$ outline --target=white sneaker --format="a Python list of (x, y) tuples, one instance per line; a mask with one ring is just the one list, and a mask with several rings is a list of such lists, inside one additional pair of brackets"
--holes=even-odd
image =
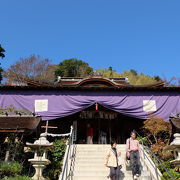
[(139, 174), (136, 174), (136, 177), (139, 177)]
[(137, 176), (135, 174), (133, 178), (135, 179), (133, 180), (137, 180)]

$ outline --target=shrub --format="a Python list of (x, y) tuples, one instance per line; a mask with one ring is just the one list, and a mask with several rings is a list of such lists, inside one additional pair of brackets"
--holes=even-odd
[(63, 161), (64, 156), (66, 148), (66, 143), (67, 139), (59, 139), (54, 141), (54, 150), (53, 148), (49, 154), (49, 158), (51, 162), (51, 164), (47, 166), (47, 170), (43, 171), (47, 174), (43, 174), (46, 176), (50, 177), (51, 180), (55, 180), (58, 179), (59, 176), (62, 169)]
[(149, 141), (147, 137), (138, 136), (136, 139), (138, 140), (140, 144), (149, 145), (150, 142)]
[(158, 168), (162, 173), (165, 172), (165, 169), (162, 167), (163, 165), (165, 167), (169, 170), (169, 169), (173, 168), (169, 161), (164, 161), (163, 163), (162, 161), (162, 166), (161, 165), (158, 166)]
[[(174, 178), (178, 180), (180, 180), (180, 173), (173, 170), (174, 169), (169, 169), (169, 171)], [(162, 178), (160, 179), (165, 180), (169, 180), (172, 178), (167, 174), (169, 173), (165, 172), (162, 174)]]
[(18, 176), (16, 177), (6, 177), (1, 180), (32, 180), (32, 179), (26, 176)]
[(2, 178), (6, 176), (15, 176), (19, 173), (20, 173), (22, 169), (22, 165), (20, 163), (16, 162), (1, 162), (0, 165), (0, 177)]
[[(180, 173), (175, 171), (174, 168), (174, 166), (169, 162), (171, 161), (166, 161), (162, 162), (162, 165), (168, 170), (172, 177), (173, 175), (174, 179), (180, 180)], [(162, 175), (161, 179), (164, 180), (170, 180), (171, 178), (169, 175), (162, 166), (160, 166), (159, 164), (158, 169), (161, 171)]]

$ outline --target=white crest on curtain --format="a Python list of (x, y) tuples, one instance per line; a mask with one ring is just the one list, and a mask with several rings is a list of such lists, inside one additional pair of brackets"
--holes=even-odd
[(48, 111), (48, 100), (46, 99), (42, 99), (44, 100), (35, 100), (35, 112), (43, 112)]
[(157, 110), (156, 101), (154, 100), (143, 100), (143, 110), (146, 112), (153, 112)]

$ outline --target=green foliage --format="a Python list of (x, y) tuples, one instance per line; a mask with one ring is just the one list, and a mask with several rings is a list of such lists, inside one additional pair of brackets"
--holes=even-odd
[(113, 70), (112, 67), (107, 68), (109, 69), (98, 69), (97, 72), (99, 72), (102, 76), (106, 78), (115, 77), (119, 78), (122, 77), (128, 77), (130, 84), (135, 85), (144, 85), (156, 83), (156, 82), (160, 81), (160, 77), (158, 76), (153, 77), (146, 75), (143, 73), (138, 73), (136, 70), (132, 69), (129, 71), (125, 71), (121, 73), (119, 73)]
[(22, 169), (22, 165), (20, 163), (16, 162), (1, 162), (0, 165), (0, 177), (2, 178), (8, 176), (15, 176), (19, 173), (20, 173)]
[(110, 66), (108, 69), (109, 73), (110, 71), (109, 77), (112, 78), (113, 76), (113, 68)]
[(13, 115), (19, 114), (24, 115), (32, 115), (32, 112), (29, 111), (24, 109), (17, 109), (13, 107), (15, 106), (11, 105), (9, 106), (8, 106), (5, 108), (0, 108), (0, 113), (1, 115), (12, 114), (10, 115), (14, 114)]
[(1, 180), (32, 180), (32, 179), (26, 176), (18, 176), (16, 177), (6, 177)]
[(170, 165), (170, 161), (164, 161), (163, 163), (162, 161), (162, 166), (159, 165), (158, 168), (162, 173), (165, 172), (164, 168), (161, 166), (167, 167), (165, 168), (169, 169), (173, 168), (171, 164)]
[(3, 70), (0, 66), (0, 85), (2, 80), (3, 77), (2, 76)]
[(132, 69), (129, 71), (135, 76), (139, 75), (138, 74), (136, 70)]
[(50, 178), (52, 180), (57, 180), (59, 176), (62, 169), (61, 169), (63, 164), (63, 160), (66, 148), (66, 143), (67, 139), (59, 139), (61, 140), (57, 139), (59, 140), (55, 140), (53, 144), (54, 144), (54, 150), (53, 148), (49, 154), (50, 159), (51, 161), (51, 163), (48, 167), (47, 165), (47, 170), (43, 171), (46, 172), (48, 173), (44, 175)]
[(148, 145), (149, 143), (148, 137), (137, 136), (139, 137), (135, 138), (138, 140), (140, 144), (143, 144), (144, 142), (144, 145)]
[[(180, 180), (180, 173), (173, 170), (174, 169), (169, 169), (170, 174), (175, 178), (173, 179)], [(170, 180), (171, 178), (167, 172), (163, 172), (161, 179), (164, 180)]]
[(93, 70), (88, 64), (89, 63), (84, 62), (84, 61), (73, 58), (72, 59), (68, 59), (63, 61), (59, 64), (57, 69), (55, 70), (55, 74), (56, 78), (57, 76), (66, 77), (86, 77), (92, 74)]
[(154, 76), (153, 78), (157, 81), (161, 81), (161, 78), (158, 76)]
[(55, 140), (54, 144), (55, 148), (50, 152), (52, 152), (52, 156), (53, 160), (55, 163), (59, 163), (62, 162), (66, 147), (66, 144), (65, 144), (67, 140), (66, 139), (63, 139), (59, 140)]
[(24, 175), (31, 175), (34, 173), (34, 169), (28, 161), (28, 159), (32, 158), (33, 154), (34, 153), (30, 152), (25, 153), (24, 150), (23, 135), (20, 136), (19, 134), (15, 133), (14, 133), (7, 134), (7, 135), (4, 142), (4, 138), (0, 140), (1, 144), (0, 149), (1, 149), (0, 153), (0, 157), (1, 161), (4, 161), (6, 152), (8, 151), (9, 152), (8, 161), (12, 162), (16, 161), (18, 163), (22, 166), (21, 172), (19, 172), (19, 174)]
[(21, 171), (22, 167), (22, 165), (20, 163), (16, 162), (1, 162), (0, 165), (0, 170), (3, 171), (9, 171), (15, 173), (17, 173)]
[[(5, 57), (4, 53), (5, 51), (1, 46), (0, 44), (0, 57), (3, 58)], [(0, 66), (0, 85), (2, 80), (2, 74), (3, 70)], [(0, 64), (1, 64), (1, 63), (0, 62)]]
[(167, 180), (171, 179), (171, 178), (168, 173), (167, 173), (163, 167), (163, 166), (168, 170), (172, 177), (173, 175), (174, 179), (180, 180), (180, 173), (175, 171), (174, 168), (174, 166), (170, 163), (169, 159), (168, 161), (163, 161), (161, 166), (160, 164), (158, 167), (158, 169), (161, 171), (162, 175), (161, 179), (163, 180)]
[(0, 57), (4, 58), (5, 57), (4, 52), (5, 52), (4, 48), (2, 48), (1, 44), (0, 47)]

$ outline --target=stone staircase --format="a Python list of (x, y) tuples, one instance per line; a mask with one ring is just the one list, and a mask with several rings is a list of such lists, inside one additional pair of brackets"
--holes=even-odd
[[(105, 155), (110, 147), (110, 145), (96, 145), (78, 144), (80, 145), (76, 145), (76, 151), (75, 160), (72, 179), (75, 180), (108, 180), (107, 175), (108, 177), (109, 172), (109, 168), (105, 167), (104, 162), (105, 164)], [(127, 168), (125, 164), (125, 160), (124, 160), (124, 164), (121, 170), (118, 180), (133, 180), (132, 175), (130, 168)], [(155, 179), (151, 178), (150, 173), (145, 166), (142, 166), (142, 172), (141, 176), (137, 179), (142, 180), (153, 180)], [(122, 154), (121, 155), (123, 159), (125, 159), (125, 145), (118, 145), (117, 148)]]

